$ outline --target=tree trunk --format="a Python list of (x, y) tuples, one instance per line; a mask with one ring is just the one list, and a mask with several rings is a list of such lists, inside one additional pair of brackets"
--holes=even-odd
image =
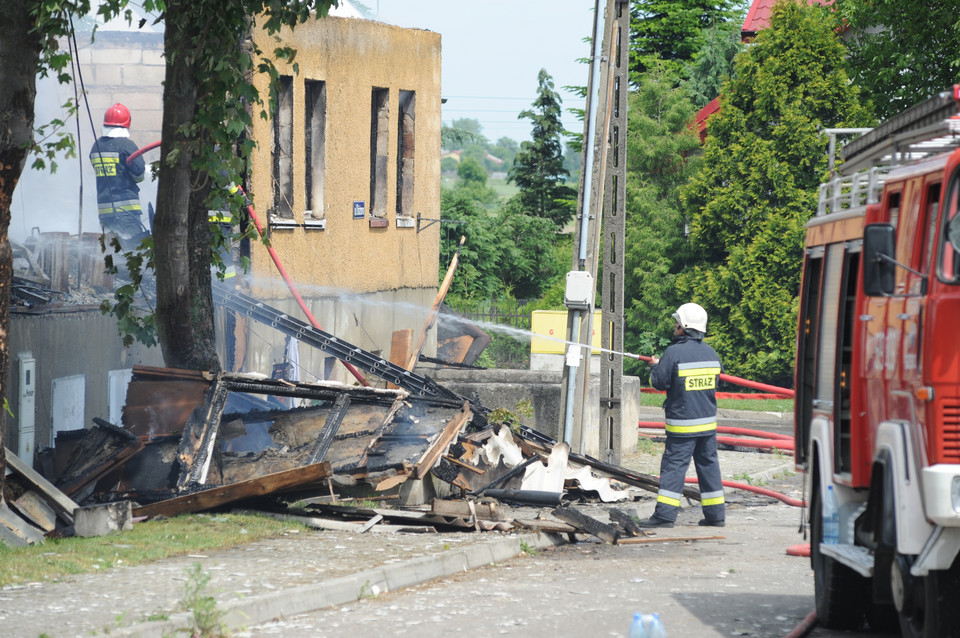
[[(36, 74), (41, 47), (31, 15), (34, 4), (33, 0), (4, 0), (0, 12), (0, 88), (0, 152), (0, 395), (6, 398), (9, 363), (9, 314), (12, 279), (12, 253), (8, 234), (11, 215), (10, 207), (14, 190), (22, 173), (30, 144), (33, 140), (34, 108), (36, 93)], [(0, 504), (3, 499), (7, 410), (3, 409), (0, 413)]]
[[(163, 103), (161, 166), (153, 233), (155, 244), (155, 269), (157, 281), (157, 317), (158, 337), (166, 366), (218, 372), (220, 365), (216, 354), (213, 306), (210, 285), (209, 230), (207, 226), (207, 212), (203, 204), (205, 189), (194, 186), (207, 181), (190, 166), (193, 158), (184, 135), (179, 130), (194, 121), (201, 80), (194, 65), (193, 56), (205, 24), (191, 15), (191, 3), (174, 0), (167, 3), (165, 17), (165, 49), (167, 56)], [(176, 153), (174, 161), (170, 161), (171, 153)]]

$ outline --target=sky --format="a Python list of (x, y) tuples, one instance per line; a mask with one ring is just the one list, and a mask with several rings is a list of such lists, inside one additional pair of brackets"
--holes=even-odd
[(538, 71), (545, 69), (553, 77), (555, 90), (561, 95), (564, 127), (580, 133), (584, 124), (566, 110), (571, 107), (582, 108), (584, 100), (565, 91), (562, 86), (587, 85), (589, 66), (577, 60), (590, 54), (589, 44), (584, 41), (593, 29), (594, 0), (363, 0), (376, 20), (398, 26), (425, 29), (441, 34), (441, 94), (447, 100), (442, 109), (442, 121), (447, 125), (460, 118), (471, 118), (480, 121), (483, 136), (494, 142), (501, 137), (510, 137), (518, 142), (529, 139), (531, 123), (529, 119), (517, 120), (517, 113), (530, 106), (536, 96)]

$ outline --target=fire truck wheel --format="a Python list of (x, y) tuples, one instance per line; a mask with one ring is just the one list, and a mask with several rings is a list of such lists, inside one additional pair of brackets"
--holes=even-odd
[(956, 560), (949, 570), (933, 570), (925, 577), (914, 577), (909, 575), (909, 567), (912, 562), (911, 558), (898, 555), (892, 568), (894, 587), (902, 587), (901, 598), (898, 602), (901, 632), (904, 638), (935, 638), (947, 636), (957, 636), (960, 625), (960, 612), (956, 602), (960, 596), (960, 559)]
[(864, 616), (866, 601), (864, 593), (871, 589), (861, 576), (851, 569), (820, 552), (820, 544), (822, 540), (822, 510), (818, 488), (814, 489), (811, 501), (811, 554), (814, 572), (815, 590), (815, 604), (818, 622), (826, 628), (839, 629), (855, 629), (860, 627)]

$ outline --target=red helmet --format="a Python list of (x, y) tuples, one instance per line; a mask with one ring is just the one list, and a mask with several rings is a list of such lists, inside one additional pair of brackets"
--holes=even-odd
[(129, 110), (123, 104), (117, 103), (108, 108), (105, 114), (103, 124), (106, 126), (117, 126), (129, 128), (131, 123), (131, 116)]

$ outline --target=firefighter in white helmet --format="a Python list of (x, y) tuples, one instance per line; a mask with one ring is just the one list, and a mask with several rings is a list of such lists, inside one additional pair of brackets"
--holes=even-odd
[(127, 166), (127, 159), (140, 148), (129, 137), (131, 118), (130, 112), (123, 104), (117, 103), (107, 109), (104, 116), (102, 135), (94, 144), (89, 154), (96, 176), (99, 219), (103, 233), (115, 233), (125, 251), (130, 250), (149, 234), (142, 221), (142, 212), (139, 196), (139, 183), (144, 179), (145, 165), (142, 156), (136, 158)]
[(666, 442), (660, 470), (660, 483), (656, 505), (652, 516), (640, 522), (640, 527), (673, 527), (678, 517), (685, 475), (692, 457), (699, 481), (703, 517), (699, 525), (722, 527), (725, 523), (725, 503), (717, 451), (716, 387), (722, 368), (717, 352), (703, 341), (707, 327), (707, 312), (697, 303), (684, 303), (672, 316), (675, 323), (672, 343), (659, 358), (653, 356), (650, 380), (652, 386), (667, 393), (664, 405), (666, 421)]

